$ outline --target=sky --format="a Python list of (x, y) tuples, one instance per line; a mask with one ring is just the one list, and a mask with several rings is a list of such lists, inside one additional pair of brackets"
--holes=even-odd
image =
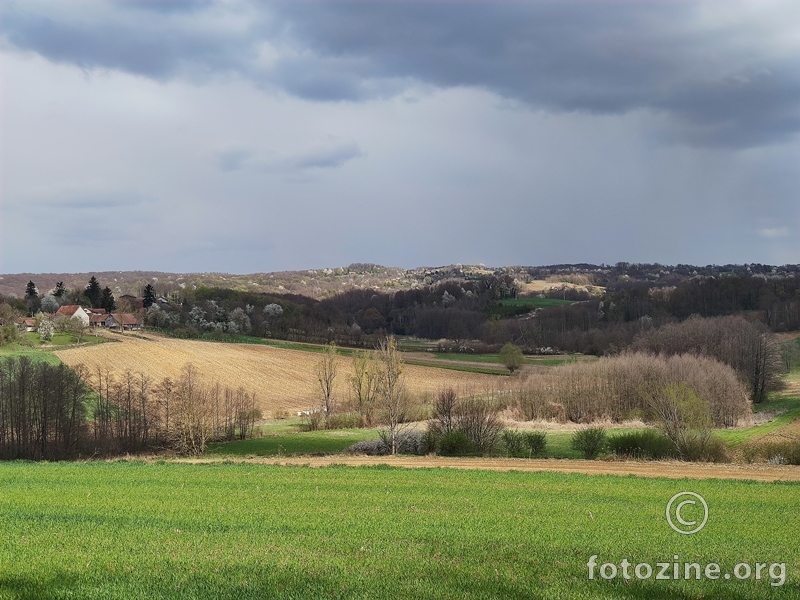
[(462, 263), (494, 266), (569, 263), (659, 262), (663, 264), (800, 263), (800, 4), (794, 0), (711, 1), (597, 0), (4, 0), (0, 5), (0, 273), (130, 270), (245, 273), (336, 267), (361, 262), (408, 268)]

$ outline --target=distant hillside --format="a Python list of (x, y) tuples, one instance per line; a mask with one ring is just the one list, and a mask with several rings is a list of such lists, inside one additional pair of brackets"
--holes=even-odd
[(611, 285), (640, 281), (657, 286), (673, 286), (693, 277), (716, 277), (735, 274), (768, 277), (800, 277), (800, 265), (773, 266), (757, 264), (743, 265), (673, 266), (637, 263), (619, 263), (615, 265), (569, 264), (531, 267), (513, 266), (492, 268), (481, 265), (455, 265), (406, 269), (359, 263), (345, 267), (237, 275), (222, 273), (171, 273), (148, 271), (117, 271), (73, 273), (28, 273), (0, 275), (0, 295), (23, 296), (27, 282), (33, 280), (41, 294), (48, 293), (60, 280), (70, 289), (84, 288), (92, 275), (97, 277), (102, 287), (109, 286), (116, 296), (125, 294), (140, 295), (145, 285), (151, 282), (161, 296), (184, 289), (194, 290), (201, 286), (226, 288), (243, 291), (277, 294), (298, 294), (317, 299), (324, 299), (352, 289), (372, 289), (379, 293), (413, 289), (446, 280), (469, 280), (488, 275), (509, 275), (518, 283), (520, 292), (532, 294), (554, 287), (581, 287), (592, 293)]

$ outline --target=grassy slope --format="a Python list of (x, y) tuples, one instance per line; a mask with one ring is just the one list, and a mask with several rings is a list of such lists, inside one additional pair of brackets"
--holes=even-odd
[[(337, 467), (316, 469), (240, 464), (193, 465), (103, 462), (78, 464), (0, 464), (0, 599), (80, 598), (87, 600), (193, 598), (239, 599), (292, 598), (627, 598), (631, 599), (794, 598), (800, 595), (796, 508), (800, 485), (715, 481), (679, 481), (537, 473)], [(782, 588), (770, 587), (766, 572), (762, 581), (588, 581), (586, 563), (592, 553), (604, 561), (661, 562), (678, 555), (682, 560), (721, 563), (724, 573), (741, 561), (787, 562), (788, 579)], [(664, 506), (672, 495), (687, 488), (704, 495), (713, 514), (702, 533), (686, 537), (671, 531), (664, 521)]]

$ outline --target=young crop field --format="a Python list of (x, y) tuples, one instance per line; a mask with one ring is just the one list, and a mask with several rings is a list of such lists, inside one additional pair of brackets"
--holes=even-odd
[[(800, 598), (800, 528), (796, 515), (800, 484), (710, 480), (676, 480), (566, 474), (334, 466), (325, 468), (286, 467), (247, 463), (188, 464), (177, 462), (8, 463), (0, 465), (0, 599), (170, 599), (360, 598), (699, 599)], [(671, 497), (687, 489), (703, 496), (710, 510), (706, 528), (693, 535), (682, 535), (669, 528), (664, 510)], [(683, 579), (685, 563), (720, 565), (719, 578)], [(654, 570), (649, 577), (623, 576), (624, 560), (644, 575), (649, 564)], [(672, 580), (673, 562), (679, 563), (680, 580)], [(590, 580), (590, 556), (597, 562)], [(612, 563), (618, 576), (609, 577)]]
[[(248, 392), (255, 391), (259, 406), (267, 417), (277, 410), (305, 411), (318, 401), (320, 394), (315, 372), (320, 356), (316, 353), (272, 347), (264, 345), (232, 344), (187, 340), (149, 335), (117, 336), (121, 343), (73, 348), (57, 351), (56, 355), (69, 366), (85, 365), (93, 375), (100, 369), (120, 376), (127, 370), (146, 373), (153, 381), (159, 381), (166, 377), (177, 378), (185, 364), (192, 362), (204, 379), (235, 389), (241, 386)], [(497, 388), (504, 378), (483, 374), (449, 370), (417, 365), (405, 365), (406, 387), (417, 396), (432, 395), (445, 386), (478, 391)], [(338, 373), (335, 383), (335, 398), (341, 401), (348, 399), (348, 382), (351, 372), (351, 359), (343, 356), (338, 358)]]

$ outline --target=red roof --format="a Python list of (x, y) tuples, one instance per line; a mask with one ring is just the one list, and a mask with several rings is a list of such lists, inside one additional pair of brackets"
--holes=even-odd
[(72, 317), (78, 309), (82, 307), (79, 305), (66, 305), (59, 307), (55, 314), (58, 316), (63, 316)]
[(123, 313), (121, 314), (117, 314), (113, 315), (117, 322), (123, 325), (138, 325), (139, 322), (133, 314), (129, 313)]

